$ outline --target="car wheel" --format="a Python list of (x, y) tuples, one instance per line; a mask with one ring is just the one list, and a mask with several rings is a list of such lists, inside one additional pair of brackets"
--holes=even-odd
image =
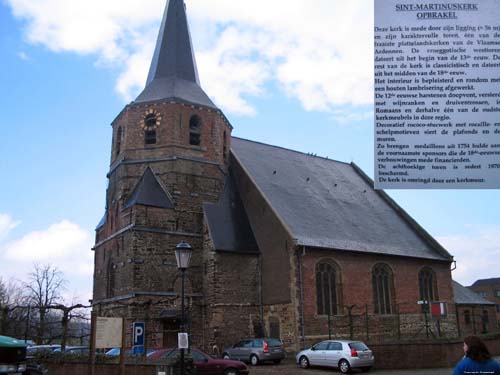
[(371, 369), (371, 367), (367, 366), (369, 367), (362, 367), (361, 370), (363, 372), (369, 372)]
[(339, 363), (339, 369), (341, 373), (346, 374), (350, 372), (350, 365), (348, 361), (344, 359), (342, 359)]
[(306, 356), (302, 356), (301, 358), (300, 356), (299, 363), (300, 367), (304, 368), (304, 369), (309, 367), (309, 361), (307, 357)]
[(225, 370), (224, 375), (238, 375), (239, 373), (238, 369), (230, 368)]
[(229, 354), (228, 353), (224, 353), (223, 355), (223, 359), (229, 360), (230, 358)]
[(281, 363), (282, 360), (280, 359), (276, 359), (278, 360), (273, 360), (273, 363), (277, 365)]
[(258, 364), (259, 360), (257, 356), (255, 355), (251, 355), (250, 360), (250, 362), (252, 366), (256, 366)]

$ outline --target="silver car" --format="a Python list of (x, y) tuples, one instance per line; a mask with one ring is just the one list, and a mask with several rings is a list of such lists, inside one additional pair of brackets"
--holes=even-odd
[(303, 368), (307, 368), (310, 366), (325, 366), (338, 368), (342, 374), (349, 373), (352, 368), (359, 368), (363, 371), (369, 371), (372, 367), (374, 363), (374, 357), (372, 352), (363, 342), (346, 340), (327, 340), (316, 344), (310, 348), (299, 352), (296, 356), (296, 362)]
[(283, 344), (280, 339), (266, 338), (258, 338), (254, 339), (248, 339), (242, 340), (230, 347), (224, 349), (223, 358), (226, 359), (238, 360), (251, 363), (254, 366), (261, 362), (268, 361), (272, 361), (276, 364), (279, 364), (285, 357), (285, 352)]

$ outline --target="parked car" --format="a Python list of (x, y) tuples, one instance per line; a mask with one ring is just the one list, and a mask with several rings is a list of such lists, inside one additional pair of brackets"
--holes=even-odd
[[(121, 349), (119, 348), (112, 348), (105, 352), (105, 355), (108, 356), (119, 356), (121, 352)], [(125, 353), (126, 356), (138, 356), (142, 354), (135, 353), (134, 354), (133, 349), (128, 349)], [(152, 353), (156, 351), (158, 349), (148, 348), (147, 353), (148, 358)]]
[[(190, 352), (193, 358), (196, 369), (196, 373), (199, 375), (247, 375), (249, 372), (248, 368), (243, 362), (225, 359), (216, 359), (196, 348), (191, 348)], [(156, 360), (167, 359), (179, 353), (179, 349), (175, 348), (168, 349), (157, 350), (148, 357), (151, 360)]]
[(255, 366), (259, 363), (266, 361), (272, 361), (276, 364), (279, 364), (285, 357), (285, 352), (283, 344), (280, 339), (268, 338), (257, 338), (255, 339), (245, 339), (238, 342), (232, 346), (224, 349), (223, 354), (223, 359), (232, 359), (250, 363), (251, 365)]
[(372, 352), (363, 342), (347, 340), (327, 340), (316, 344), (310, 348), (299, 352), (296, 356), (296, 362), (303, 368), (307, 368), (310, 366), (321, 366), (334, 367), (339, 369), (341, 373), (349, 373), (352, 368), (359, 368), (363, 371), (369, 371), (372, 367), (374, 363), (374, 357)]
[[(91, 349), (87, 346), (66, 346), (64, 353), (77, 354), (85, 355), (89, 354), (90, 350)], [(54, 349), (54, 352), (62, 352), (61, 347)]]
[(48, 370), (41, 364), (36, 362), (35, 358), (28, 356), (27, 357), (27, 366), (26, 370), (25, 375), (46, 375), (48, 374)]
[(23, 341), (13, 338), (5, 336), (0, 336), (0, 374), (24, 374), (27, 366), (26, 359), (26, 345)]
[(31, 356), (35, 355), (37, 353), (47, 352), (48, 353), (52, 352), (59, 348), (60, 351), (61, 346), (58, 344), (50, 344), (46, 345), (34, 345), (27, 348), (27, 354)]

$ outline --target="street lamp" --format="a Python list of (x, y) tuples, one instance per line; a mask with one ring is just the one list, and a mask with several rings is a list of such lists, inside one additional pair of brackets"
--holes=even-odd
[[(185, 294), (185, 272), (189, 265), (192, 253), (192, 249), (190, 245), (185, 241), (181, 241), (175, 248), (175, 254), (178, 268), (181, 272), (181, 328), (183, 335), (185, 332), (185, 308), (184, 304)], [(184, 345), (181, 345), (180, 351), (181, 359), (180, 374), (184, 375)]]

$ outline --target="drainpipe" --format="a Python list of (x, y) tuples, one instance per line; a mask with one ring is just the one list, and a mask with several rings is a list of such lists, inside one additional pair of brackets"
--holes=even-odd
[(299, 250), (297, 253), (298, 262), (299, 278), (300, 301), (300, 327), (302, 342), (302, 349), (306, 347), (305, 340), (304, 314), (304, 300), (303, 283), (302, 260), (302, 256), (306, 255), (305, 254), (305, 246), (302, 247), (302, 252)]
[(264, 330), (264, 314), (263, 299), (262, 292), (263, 294), (262, 281), (262, 253), (260, 253), (258, 259), (258, 270), (259, 274), (258, 281), (258, 287), (259, 293), (258, 291), (259, 299), (259, 307), (260, 321), (261, 329)]

